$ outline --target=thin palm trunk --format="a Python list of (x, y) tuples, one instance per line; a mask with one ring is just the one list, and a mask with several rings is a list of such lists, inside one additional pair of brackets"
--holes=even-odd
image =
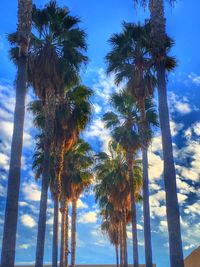
[(145, 101), (143, 97), (139, 102), (140, 104), (141, 116), (140, 129), (142, 141), (142, 155), (143, 175), (143, 206), (144, 226), (144, 231), (145, 251), (145, 255), (146, 267), (153, 267), (152, 258), (152, 252), (151, 233), (150, 215), (149, 194), (149, 185), (148, 164), (148, 157), (147, 150), (148, 144), (147, 137), (146, 137), (148, 129), (147, 128), (146, 118), (145, 107)]
[(133, 157), (131, 154), (127, 153), (127, 159), (129, 171), (130, 188), (131, 202), (132, 220), (132, 235), (133, 249), (134, 267), (139, 267), (138, 247), (137, 228), (137, 220), (136, 209), (135, 190), (135, 184), (133, 174)]
[(76, 251), (76, 225), (77, 209), (77, 201), (78, 200), (74, 199), (72, 201), (72, 227), (71, 232), (72, 230), (71, 235), (71, 267), (75, 267)]
[(46, 213), (47, 209), (48, 191), (49, 182), (50, 174), (50, 167), (51, 147), (54, 133), (54, 129), (55, 107), (55, 100), (54, 91), (50, 88), (46, 90), (45, 116), (45, 136), (44, 159), (44, 163), (43, 165), (44, 167), (42, 175), (42, 185), (40, 203), (40, 207), (38, 225), (37, 241), (36, 250), (36, 256), (35, 267), (43, 267), (44, 249), (45, 240), (46, 224)]
[(123, 232), (124, 248), (124, 267), (128, 267), (128, 261), (127, 246), (127, 239), (126, 224), (126, 212), (125, 207), (122, 212), (123, 213), (122, 217), (123, 215)]
[(58, 197), (56, 196), (54, 200), (54, 214), (53, 231), (53, 239), (52, 256), (52, 267), (57, 267), (58, 265), (58, 220), (59, 204)]
[(69, 247), (69, 233), (68, 235), (69, 231), (69, 220), (68, 216), (69, 210), (67, 205), (66, 218), (66, 234), (65, 232), (66, 238), (66, 252), (65, 263), (65, 267), (68, 267), (68, 261)]
[(60, 267), (65, 267), (66, 257), (66, 214), (68, 214), (68, 205), (66, 199), (62, 199), (64, 200), (61, 200), (61, 212), (62, 216), (61, 231), (61, 244), (60, 261)]
[(124, 265), (124, 259), (123, 246), (124, 248), (123, 243), (123, 236), (122, 231), (123, 233), (122, 228), (122, 223), (120, 220), (120, 266), (123, 267)]
[(21, 161), (23, 141), (23, 133), (25, 113), (25, 101), (27, 85), (26, 83), (27, 79), (27, 54), (28, 50), (31, 28), (32, 0), (18, 0), (18, 34), (20, 50), (20, 55), (18, 63), (18, 71), (16, 91), (16, 99), (14, 117), (14, 125), (11, 148), (10, 164), (9, 171), (8, 179), (7, 196), (5, 212), (4, 228), (2, 248), (1, 263), (2, 267), (13, 267), (15, 259), (16, 234), (17, 230), (18, 206), (20, 183)]
[(115, 245), (116, 259), (116, 267), (119, 267), (119, 256), (118, 245)]
[(170, 260), (170, 267), (184, 267), (182, 244), (180, 221), (180, 215), (177, 194), (176, 174), (175, 169), (173, 154), (172, 142), (170, 126), (169, 121), (169, 112), (167, 100), (167, 88), (166, 81), (165, 60), (166, 56), (165, 47), (166, 29), (166, 25), (164, 13), (164, 5), (163, 0), (150, 0), (149, 9), (150, 7), (152, 29), (153, 51), (154, 56), (156, 61), (156, 65), (158, 85), (158, 92), (159, 114), (160, 124), (161, 128), (162, 142), (164, 165), (164, 180), (166, 196), (166, 207), (168, 227), (169, 238)]
[(145, 247), (145, 251), (146, 267), (151, 267), (153, 266), (152, 259), (152, 253), (151, 234), (150, 214), (149, 195), (149, 186), (148, 167), (148, 160), (147, 149), (143, 148), (142, 149), (142, 153), (143, 173), (143, 205), (144, 225), (144, 235)]

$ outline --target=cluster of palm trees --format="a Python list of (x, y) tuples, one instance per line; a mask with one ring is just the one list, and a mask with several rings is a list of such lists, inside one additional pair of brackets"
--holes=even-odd
[[(71, 16), (68, 9), (58, 7), (55, 1), (51, 1), (43, 9), (39, 9), (29, 1), (29, 5), (19, 1), (19, 14), (23, 13), (26, 21), (28, 14), (32, 20), (27, 27), (27, 39), (22, 35), (22, 46), (18, 45), (19, 36), (20, 32), (11, 34), (9, 40), (12, 46), (10, 54), (14, 62), (18, 67), (18, 80), (22, 81), (20, 74), (24, 72), (23, 80), (24, 84), (23, 99), (23, 105), (18, 107), (21, 113), (15, 110), (16, 119), (15, 124), (22, 132), (17, 134), (22, 148), (23, 128), (19, 124), (19, 120), (23, 123), (25, 110), (24, 103), (27, 84), (33, 87), (37, 99), (31, 103), (29, 109), (34, 113), (34, 122), (38, 130), (36, 149), (33, 159), (33, 168), (36, 174), (36, 179), (41, 177), (42, 181), (38, 228), (35, 267), (43, 266), (47, 209), (48, 189), (50, 187), (54, 204), (53, 246), (52, 259), (53, 266), (58, 266), (58, 222), (59, 202), (62, 216), (61, 231), (61, 249), (60, 266), (66, 266), (68, 262), (68, 207), (71, 200), (72, 204), (72, 232), (71, 255), (71, 265), (75, 267), (76, 218), (77, 201), (85, 189), (91, 184), (93, 177), (91, 170), (93, 162), (91, 147), (84, 140), (80, 139), (80, 134), (85, 128), (90, 119), (92, 109), (90, 101), (92, 90), (81, 84), (80, 75), (80, 67), (87, 63), (86, 48), (86, 34), (78, 25), (80, 21), (79, 17)], [(10, 194), (9, 190), (15, 185), (14, 191), (19, 194), (16, 185), (20, 183), (20, 179), (15, 183), (16, 167), (20, 172), (20, 166), (12, 162), (10, 170), (14, 172), (10, 178), (11, 184), (8, 188), (8, 193), (2, 252), (2, 266), (14, 266), (14, 255), (16, 230), (11, 225), (17, 217), (17, 211), (18, 195)], [(14, 159), (19, 154), (19, 145), (13, 147), (11, 155)], [(17, 89), (18, 98), (22, 98), (21, 83)], [(11, 200), (12, 207), (8, 206)], [(9, 219), (12, 214), (13, 220)], [(30, 29), (32, 23), (32, 32)], [(14, 203), (16, 207), (12, 208)]]
[[(60, 267), (68, 266), (68, 212), (69, 202), (72, 202), (71, 266), (75, 266), (76, 244), (76, 216), (77, 202), (81, 194), (90, 185), (93, 178), (92, 166), (94, 162), (91, 148), (80, 136), (90, 119), (92, 111), (90, 100), (93, 91), (81, 84), (80, 73), (80, 68), (88, 62), (85, 54), (87, 49), (85, 32), (79, 28), (79, 18), (70, 15), (68, 8), (59, 8), (55, 1), (50, 1), (43, 9), (39, 9), (29, 0), (18, 0), (18, 31), (8, 36), (11, 44), (11, 56), (18, 69), (16, 88), (16, 101), (7, 194), (1, 263), (1, 267), (14, 267), (20, 181), (21, 159), (23, 140), (23, 131), (25, 108), (25, 99), (28, 86), (32, 86), (37, 99), (29, 105), (34, 115), (34, 122), (38, 130), (36, 149), (33, 162), (36, 178), (41, 178), (42, 182), (37, 241), (35, 267), (43, 266), (47, 209), (48, 189), (50, 188), (54, 205), (54, 212), (52, 265), (56, 267), (58, 263), (58, 223), (59, 203), (62, 220), (61, 225), (61, 240)], [(111, 95), (111, 103), (113, 111), (106, 113), (103, 117), (106, 127), (110, 129), (112, 137), (109, 146), (109, 153), (100, 152), (96, 158), (96, 176), (95, 195), (101, 209), (102, 221), (102, 230), (107, 233), (111, 242), (116, 247), (117, 264), (125, 267), (128, 265), (126, 224), (131, 223), (132, 229), (134, 267), (138, 267), (139, 261), (138, 253), (136, 201), (143, 201), (145, 251), (146, 267), (152, 267), (152, 255), (148, 176), (148, 148), (152, 138), (154, 127), (159, 126), (153, 96), (156, 87), (158, 92), (158, 99), (159, 119), (161, 130), (164, 167), (164, 180), (166, 195), (166, 203), (171, 267), (184, 267), (183, 258), (175, 169), (174, 165), (167, 99), (167, 93), (166, 74), (174, 68), (176, 64), (175, 59), (168, 55), (174, 42), (167, 36), (165, 27), (164, 0), (134, 0), (135, 4), (149, 5), (150, 19), (143, 24), (123, 23), (121, 33), (113, 35), (110, 39), (112, 50), (106, 56), (108, 74), (114, 73), (116, 85), (123, 84), (123, 89)], [(142, 160), (137, 158), (142, 154)]]

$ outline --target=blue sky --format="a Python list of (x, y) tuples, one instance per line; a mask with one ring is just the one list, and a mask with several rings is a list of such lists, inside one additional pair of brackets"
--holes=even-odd
[[(199, 32), (200, 18), (199, 14), (200, 4), (198, 0), (180, 0), (173, 9), (166, 5), (167, 27), (168, 32), (174, 39), (176, 43), (172, 53), (178, 59), (178, 66), (169, 78), (168, 92), (175, 160), (176, 164), (182, 227), (184, 253), (185, 257), (200, 244), (200, 195), (199, 191), (200, 181), (200, 108), (200, 72), (199, 68), (200, 56), (199, 52), (200, 40)], [(100, 1), (88, 0), (58, 0), (59, 5), (68, 5), (72, 14), (80, 16), (82, 20), (82, 27), (88, 32), (88, 55), (90, 59), (88, 67), (82, 71), (82, 81), (93, 89), (95, 94), (92, 100), (94, 109), (93, 119), (84, 134), (85, 139), (89, 141), (95, 151), (106, 150), (110, 135), (108, 131), (104, 129), (101, 117), (109, 108), (109, 94), (118, 89), (114, 84), (112, 76), (107, 77), (105, 73), (106, 68), (104, 58), (110, 48), (107, 41), (112, 34), (121, 30), (121, 21), (134, 22), (142, 21), (148, 17), (148, 12), (141, 9), (134, 11), (133, 0), (104, 0)], [(1, 173), (0, 182), (0, 245), (1, 247), (3, 219), (5, 200), (7, 172), (8, 168), (12, 127), (15, 90), (13, 85), (16, 75), (16, 71), (8, 56), (9, 46), (6, 39), (6, 34), (15, 31), (16, 27), (17, 1), (5, 1), (1, 6), (0, 15), (0, 127), (0, 138), (3, 142), (0, 146), (0, 168), (5, 171)], [(34, 262), (40, 192), (40, 181), (34, 182), (34, 174), (31, 170), (32, 154), (34, 150), (34, 138), (35, 130), (32, 125), (32, 118), (31, 113), (26, 114), (22, 171), (22, 180), (21, 184), (16, 256), (17, 263)], [(110, 246), (106, 238), (101, 235), (99, 227), (100, 221), (98, 208), (94, 202), (94, 197), (92, 191), (82, 196), (78, 206), (78, 226), (77, 263), (115, 263), (114, 249)], [(168, 248), (165, 207), (162, 174), (162, 154), (160, 150), (160, 133), (158, 129), (149, 151), (150, 170), (151, 208), (153, 255), (154, 261), (158, 267), (165, 267), (169, 266)], [(45, 255), (45, 262), (51, 262), (51, 252), (53, 207), (50, 194), (49, 201)], [(144, 262), (143, 221), (141, 206), (138, 206), (138, 226), (140, 261)], [(131, 247), (131, 238), (130, 227), (128, 227), (129, 247), (129, 261), (132, 262)], [(47, 1), (36, 0), (36, 4), (41, 8)], [(27, 103), (34, 97), (30, 89), (27, 98)]]

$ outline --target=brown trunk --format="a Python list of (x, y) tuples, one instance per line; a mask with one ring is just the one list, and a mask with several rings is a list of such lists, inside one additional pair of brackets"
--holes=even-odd
[(32, 0), (18, 0), (18, 40), (20, 51), (18, 65), (17, 83), (16, 92), (16, 99), (14, 117), (14, 125), (11, 148), (10, 164), (9, 171), (8, 179), (7, 196), (5, 212), (4, 228), (3, 237), (1, 259), (1, 263), (3, 267), (13, 267), (15, 259), (16, 234), (17, 230), (18, 206), (20, 183), (21, 160), (23, 141), (23, 134), (25, 111), (25, 101), (27, 85), (26, 83), (27, 79), (27, 54), (28, 50), (31, 28)]
[(58, 195), (60, 195), (61, 191), (61, 176), (64, 164), (64, 157), (65, 151), (64, 144), (64, 140), (58, 140), (57, 144), (55, 146), (55, 170), (57, 182), (57, 187)]
[(75, 267), (76, 253), (76, 224), (77, 208), (77, 199), (73, 199), (72, 202), (72, 227), (71, 232), (72, 230), (71, 235), (71, 267)]
[(62, 199), (61, 202), (61, 210), (60, 208), (62, 220), (61, 225), (61, 245), (60, 250), (61, 248), (60, 255), (60, 267), (65, 267), (66, 259), (66, 224), (66, 216), (68, 213), (68, 205), (66, 199)]

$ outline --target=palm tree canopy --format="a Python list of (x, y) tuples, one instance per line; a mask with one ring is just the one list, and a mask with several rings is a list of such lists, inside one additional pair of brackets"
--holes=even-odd
[[(130, 207), (130, 186), (128, 172), (128, 165), (125, 156), (123, 152), (120, 148), (115, 142), (111, 142), (109, 148), (109, 154), (104, 152), (97, 155), (97, 161), (95, 169), (96, 173), (96, 184), (94, 188), (95, 194), (95, 198), (96, 202), (98, 202), (101, 209), (121, 210), (123, 205), (124, 206)], [(135, 182), (137, 190), (136, 194), (139, 198), (142, 182), (141, 169), (141, 161), (135, 161), (134, 168), (133, 170), (135, 175)]]
[(107, 112), (103, 117), (104, 122), (105, 120), (106, 127), (112, 129), (112, 135), (115, 141), (119, 143), (126, 151), (130, 151), (134, 153), (140, 146), (140, 144), (137, 121), (138, 123), (138, 108), (134, 99), (130, 94), (128, 94), (126, 90), (122, 90), (118, 93), (113, 93), (110, 99), (112, 105), (116, 111), (116, 113), (112, 112)]
[(92, 150), (89, 144), (82, 139), (78, 139), (76, 143), (65, 155), (64, 167), (62, 175), (62, 194), (69, 199), (73, 197), (77, 199), (84, 190), (88, 188), (91, 184), (93, 179), (93, 175), (92, 168), (94, 162), (92, 152)]

